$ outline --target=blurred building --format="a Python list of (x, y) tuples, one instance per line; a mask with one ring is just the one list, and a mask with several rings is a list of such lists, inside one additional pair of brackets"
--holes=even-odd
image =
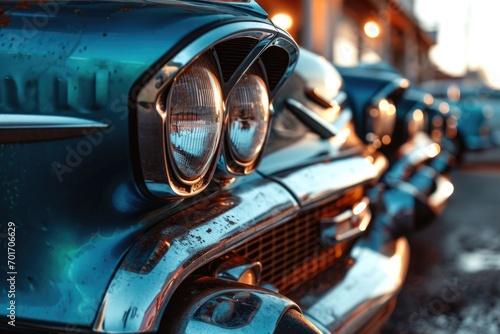
[(413, 14), (413, 0), (257, 0), (259, 4), (265, 8), (276, 24), (284, 26), (300, 44), (307, 49), (323, 55), (334, 63), (344, 66), (351, 66), (361, 62), (372, 62), (383, 60), (390, 62), (410, 79), (418, 82), (433, 79), (435, 74), (435, 69), (429, 58), (429, 50), (435, 43), (435, 35), (424, 31), (419, 25)]

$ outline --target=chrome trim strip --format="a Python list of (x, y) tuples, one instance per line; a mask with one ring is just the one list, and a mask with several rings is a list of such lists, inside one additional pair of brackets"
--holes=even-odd
[(117, 332), (126, 333), (149, 332), (157, 329), (164, 309), (174, 291), (183, 280), (196, 269), (220, 256), (258, 233), (262, 233), (297, 212), (299, 208), (294, 198), (281, 186), (269, 180), (262, 180), (258, 185), (245, 184), (229, 193), (223, 193), (212, 198), (208, 198), (182, 211), (159, 224), (140, 239), (129, 252), (113, 278), (105, 296), (93, 329), (98, 332)]
[(295, 195), (301, 206), (306, 206), (340, 194), (351, 187), (360, 186), (370, 182), (378, 180), (384, 168), (377, 165), (379, 163), (388, 162), (385, 158), (379, 155), (376, 161), (370, 161), (370, 157), (365, 158), (357, 156), (331, 161), (318, 163), (290, 172), (273, 176), (277, 181), (286, 186), (289, 191)]
[(369, 200), (366, 196), (363, 200), (355, 205), (350, 209), (336, 216), (332, 217), (324, 218), (320, 220), (320, 231), (321, 241), (326, 247), (330, 247), (336, 244), (352, 239), (361, 235), (366, 231), (371, 221), (372, 215), (369, 206)]
[(292, 113), (305, 125), (311, 130), (317, 134), (323, 139), (329, 139), (333, 137), (338, 134), (339, 130), (333, 125), (327, 122), (327, 121), (298, 101), (289, 97), (285, 102), (285, 104)]
[[(394, 241), (388, 241), (380, 243), (376, 240), (381, 235), (375, 235), (368, 240), (362, 240), (356, 244), (352, 252), (354, 263), (340, 283), (321, 294), (303, 313), (315, 324), (320, 324), (325, 333), (355, 333), (360, 332), (373, 316), (385, 308), (388, 303), (397, 295), (404, 281), (408, 267), (409, 257), (409, 245), (407, 239), (402, 237)], [(377, 230), (375, 234), (379, 234), (384, 231)]]
[(42, 115), (18, 114), (0, 114), (0, 143), (29, 142), (69, 138), (73, 137), (84, 136), (94, 131), (103, 130), (108, 129), (108, 124), (91, 120), (79, 118), (62, 116)]

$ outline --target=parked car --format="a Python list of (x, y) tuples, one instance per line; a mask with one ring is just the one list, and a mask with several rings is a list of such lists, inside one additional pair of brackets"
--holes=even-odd
[[(354, 122), (362, 122), (348, 105), (340, 77), (330, 63), (305, 51), (299, 56), (299, 48), (286, 32), (274, 26), (254, 1), (129, 1), (1, 3), (2, 27), (0, 34), (0, 141), (0, 178), (3, 189), (0, 206), (9, 237), (2, 245), (10, 262), (2, 261), (1, 268), (9, 277), (9, 284), (1, 286), (2, 331), (34, 333), (313, 333), (373, 331), (379, 329), (390, 314), (407, 269), (409, 246), (403, 234), (407, 224), (408, 206), (395, 197), (400, 188), (388, 189), (379, 181), (389, 165), (386, 157), (357, 136)], [(366, 124), (380, 138), (392, 132), (393, 118), (367, 114)], [(447, 193), (435, 196), (435, 203), (445, 202)]]
[(443, 103), (440, 108), (442, 112), (451, 114), (450, 122), (456, 124), (457, 129), (456, 142), (462, 155), (467, 151), (475, 151), (487, 149), (497, 144), (491, 121), (497, 108), (500, 92), (496, 91), (479, 81), (475, 80), (462, 82), (451, 80), (445, 80), (441, 81), (432, 81), (424, 83), (423, 87), (439, 100)]
[(441, 138), (430, 138), (433, 127), (429, 122), (429, 107), (433, 102), (433, 97), (410, 86), (410, 82), (389, 64), (383, 62), (375, 64), (363, 64), (353, 67), (337, 67), (345, 83), (345, 89), (348, 94), (355, 115), (362, 115), (358, 118), (363, 120), (363, 115), (370, 114), (378, 115), (377, 110), (372, 106), (383, 105), (394, 124), (393, 128), (382, 136), (375, 136), (361, 124), (357, 124), (357, 131), (369, 142), (371, 138), (376, 138), (372, 143), (372, 148), (384, 153), (390, 161), (390, 167), (383, 177), (382, 181), (386, 188), (383, 201), (388, 211), (406, 212), (406, 223), (400, 225), (402, 234), (427, 226), (444, 208), (454, 189), (447, 173), (454, 164), (455, 156), (443, 150), (440, 145)]

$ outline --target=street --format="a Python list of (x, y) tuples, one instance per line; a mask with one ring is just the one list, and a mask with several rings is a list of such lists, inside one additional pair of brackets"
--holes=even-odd
[(484, 152), (467, 154), (464, 164), (459, 169), (452, 172), (451, 177), (455, 187), (455, 192), (443, 214), (428, 228), (409, 237), (412, 252), (408, 276), (389, 324), (383, 332), (387, 334), (400, 333), (500, 333), (500, 148)]

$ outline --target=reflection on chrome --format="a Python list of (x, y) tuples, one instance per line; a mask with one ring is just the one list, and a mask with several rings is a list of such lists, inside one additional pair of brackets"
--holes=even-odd
[(373, 231), (369, 239), (358, 242), (351, 253), (354, 265), (348, 270), (346, 275), (340, 283), (318, 295), (314, 301), (308, 300), (299, 301), (300, 307), (304, 301), (308, 306), (304, 310), (304, 314), (314, 323), (319, 325), (330, 333), (353, 333), (358, 332), (376, 315), (389, 306), (401, 288), (406, 274), (409, 258), (409, 245), (405, 238), (384, 241), (381, 233), (378, 229)]
[[(126, 333), (148, 332), (158, 328), (163, 309), (180, 283), (195, 270), (206, 263), (219, 257), (251, 236), (270, 228), (298, 211), (296, 200), (281, 186), (271, 181), (263, 181), (251, 187), (238, 187), (230, 193), (224, 193), (212, 198), (207, 198), (203, 201), (182, 211), (159, 224), (140, 239), (131, 250), (116, 273), (104, 298), (102, 306), (93, 329), (99, 332), (115, 331)], [(123, 316), (134, 310), (135, 317), (129, 318), (124, 327)]]

